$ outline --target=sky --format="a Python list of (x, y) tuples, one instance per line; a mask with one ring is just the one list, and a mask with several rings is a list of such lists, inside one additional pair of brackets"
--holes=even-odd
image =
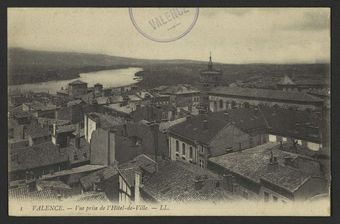
[(207, 60), (211, 50), (213, 59), (217, 62), (234, 64), (253, 63), (317, 63), (330, 61), (330, 8), (200, 8), (197, 22), (189, 33), (179, 40), (166, 43), (161, 43), (150, 40), (141, 35), (132, 24), (127, 8), (8, 8), (8, 46), (39, 50), (64, 51), (94, 53), (100, 53), (117, 56), (150, 59), (180, 59)]

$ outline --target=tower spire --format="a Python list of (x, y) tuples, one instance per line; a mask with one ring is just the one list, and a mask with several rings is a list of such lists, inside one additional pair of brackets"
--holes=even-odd
[(210, 70), (212, 70), (212, 65), (213, 67), (212, 61), (211, 52), (210, 50), (210, 54), (208, 68)]

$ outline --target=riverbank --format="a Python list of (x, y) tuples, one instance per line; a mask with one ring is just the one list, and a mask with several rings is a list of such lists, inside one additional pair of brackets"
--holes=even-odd
[(73, 79), (80, 78), (79, 74), (84, 73), (95, 72), (105, 70), (122, 69), (132, 67), (128, 65), (115, 65), (113, 66), (90, 66), (74, 68), (75, 67), (69, 68), (55, 68), (34, 66), (24, 67), (26, 66), (21, 66), (14, 68), (9, 68), (8, 79), (8, 85), (12, 85), (31, 84), (42, 82), (55, 81), (69, 80)]
[(77, 78), (73, 79), (62, 80), (52, 81), (33, 83), (29, 83), (17, 85), (12, 85), (8, 86), (9, 92), (30, 92), (28, 91), (35, 92), (47, 92), (53, 94), (62, 89), (66, 89), (69, 83), (76, 80), (80, 80), (84, 82), (88, 83), (88, 87), (92, 87), (97, 83), (101, 83), (104, 88), (111, 88), (125, 86), (138, 83), (140, 80), (136, 78), (135, 74), (143, 70), (142, 68), (132, 67), (118, 69), (104, 70), (84, 73), (80, 73)]

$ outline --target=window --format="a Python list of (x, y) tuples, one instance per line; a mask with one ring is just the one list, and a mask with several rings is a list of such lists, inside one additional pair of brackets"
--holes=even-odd
[(190, 157), (192, 160), (193, 156), (193, 149), (190, 145)]
[(201, 147), (201, 151), (203, 154), (205, 150), (203, 149), (206, 147), (202, 146)]
[(179, 143), (176, 139), (176, 152), (179, 152)]
[(203, 168), (205, 167), (204, 162), (205, 161), (201, 159), (199, 160), (200, 164), (200, 167)]
[(220, 99), (219, 104), (220, 108), (223, 109), (223, 101), (224, 100)]
[(218, 102), (214, 101), (214, 108), (217, 109), (217, 103)]
[(182, 143), (182, 155), (185, 155), (185, 143)]
[(264, 192), (264, 201), (267, 202), (269, 201), (269, 193), (268, 192)]
[(167, 113), (166, 112), (162, 112), (162, 119), (167, 119)]
[(276, 202), (278, 201), (278, 197), (274, 196), (273, 197), (273, 201)]

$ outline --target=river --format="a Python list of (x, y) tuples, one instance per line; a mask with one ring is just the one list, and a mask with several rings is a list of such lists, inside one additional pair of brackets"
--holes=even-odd
[(29, 91), (36, 92), (48, 92), (54, 94), (63, 87), (65, 89), (69, 83), (76, 80), (80, 80), (88, 83), (88, 87), (93, 87), (97, 83), (101, 83), (104, 88), (118, 87), (133, 84), (138, 82), (138, 80), (134, 79), (136, 73), (143, 70), (142, 68), (130, 67), (129, 68), (108, 70), (96, 71), (97, 72), (81, 73), (79, 75), (80, 77), (75, 79), (63, 80), (51, 81), (35, 83), (26, 84), (14, 85), (9, 86), (9, 91), (15, 91), (17, 90), (21, 92), (25, 92)]

